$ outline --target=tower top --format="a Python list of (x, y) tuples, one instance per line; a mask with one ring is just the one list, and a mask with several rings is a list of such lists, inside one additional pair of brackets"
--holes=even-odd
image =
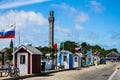
[(53, 18), (54, 14), (54, 11), (52, 9), (49, 13), (51, 17), (52, 16)]
[[(55, 21), (54, 16), (54, 11), (52, 10), (50, 11), (49, 12), (49, 16), (48, 21), (54, 23), (54, 19)], [(50, 24), (51, 24), (51, 23), (50, 22)], [(51, 27), (52, 27), (52, 26), (51, 25)]]

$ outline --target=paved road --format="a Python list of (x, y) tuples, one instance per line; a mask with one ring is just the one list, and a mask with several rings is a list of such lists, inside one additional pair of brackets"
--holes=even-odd
[(99, 65), (97, 68), (93, 66), (91, 67), (83, 68), (79, 69), (79, 68), (75, 70), (64, 71), (50, 74), (45, 74), (41, 76), (38, 76), (30, 78), (22, 79), (25, 80), (108, 80), (109, 76), (113, 73), (117, 65), (115, 64), (109, 64), (105, 65)]
[[(70, 79), (68, 80), (73, 80), (74, 79), (75, 80), (108, 80), (109, 76), (114, 72), (115, 68), (116, 65), (109, 65), (108, 67), (100, 68), (92, 70), (89, 71), (78, 75), (77, 77), (77, 75), (72, 79)], [(79, 76), (79, 75), (80, 75), (81, 76)]]
[(120, 69), (117, 69), (114, 75), (114, 72), (111, 78), (108, 79), (111, 80), (120, 80)]

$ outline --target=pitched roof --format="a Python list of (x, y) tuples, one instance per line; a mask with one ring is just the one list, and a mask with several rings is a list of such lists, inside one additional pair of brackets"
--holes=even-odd
[(74, 53), (74, 56), (77, 55), (80, 57), (82, 57), (82, 53)]
[(111, 52), (110, 53), (105, 56), (107, 57), (119, 57), (120, 55), (117, 53), (113, 51)]
[(62, 54), (60, 53), (69, 54), (74, 54), (71, 52), (66, 50), (62, 50), (58, 53)]
[(42, 56), (42, 52), (35, 48), (35, 47), (27, 45), (22, 45), (14, 52), (13, 53), (13, 54), (20, 50), (22, 48), (23, 48), (29, 52), (29, 53), (34, 54), (41, 54)]

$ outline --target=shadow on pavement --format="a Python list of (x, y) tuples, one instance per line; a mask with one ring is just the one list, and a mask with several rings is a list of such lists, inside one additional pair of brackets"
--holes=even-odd
[(42, 73), (40, 74), (36, 74), (32, 76), (28, 76), (18, 77), (20, 78), (15, 80), (17, 80), (29, 78), (36, 77), (45, 77), (54, 76), (52, 74), (46, 73)]

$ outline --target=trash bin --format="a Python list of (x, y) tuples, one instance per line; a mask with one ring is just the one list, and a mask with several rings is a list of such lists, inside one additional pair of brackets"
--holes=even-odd
[(40, 67), (42, 67), (42, 71), (45, 71), (45, 66), (46, 62), (42, 62), (42, 66)]
[(84, 67), (85, 66), (85, 62), (83, 61), (82, 63), (82, 67)]
[(84, 59), (82, 61), (82, 65), (81, 63), (82, 67), (84, 67), (86, 66), (86, 63)]

